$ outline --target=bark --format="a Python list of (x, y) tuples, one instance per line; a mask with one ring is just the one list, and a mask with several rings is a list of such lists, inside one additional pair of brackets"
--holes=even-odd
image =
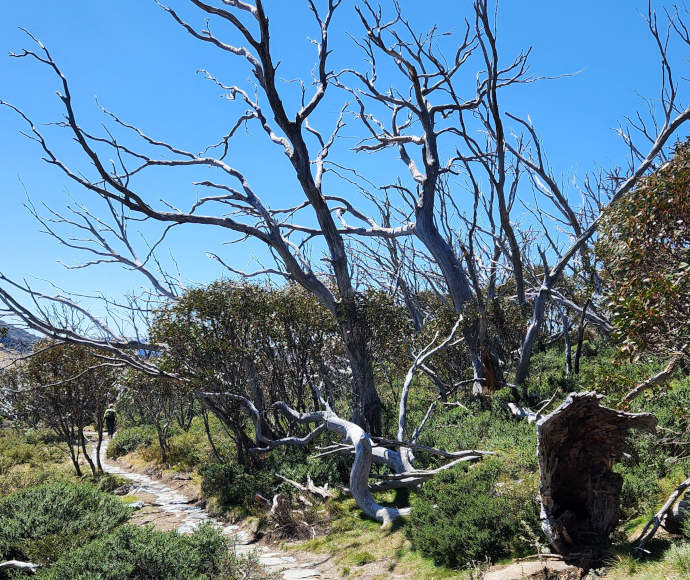
[(74, 467), (77, 476), (80, 477), (82, 476), (82, 472), (79, 463), (78, 456), (79, 458), (79, 453), (74, 451), (74, 446), (71, 440), (68, 441), (68, 445), (70, 453), (70, 457)]
[(522, 384), (526, 379), (528, 375), (531, 356), (532, 351), (541, 327), (543, 323), (546, 306), (550, 298), (551, 287), (553, 283), (548, 280), (540, 289), (535, 299), (533, 314), (529, 325), (524, 337), (520, 353), (520, 359), (516, 373), (515, 382), (518, 385)]
[(160, 426), (156, 425), (157, 436), (161, 453), (161, 459), (163, 463), (168, 463), (168, 453), (169, 451), (166, 434)]
[[(679, 534), (683, 533), (683, 526), (686, 521), (690, 520), (690, 497), (686, 495), (687, 499), (684, 498), (674, 505), (667, 513), (662, 523), (663, 527), (670, 533)], [(684, 483), (688, 487), (690, 480), (686, 480)]]
[(574, 374), (579, 374), (580, 366), (580, 360), (581, 358), (583, 345), (587, 311), (590, 301), (588, 300), (583, 307), (578, 328), (578, 332), (577, 347), (573, 370)]
[(204, 425), (205, 432), (207, 436), (208, 441), (215, 457), (219, 463), (225, 463), (224, 459), (221, 456), (217, 449), (213, 440), (208, 419), (208, 412), (202, 405), (201, 412), (202, 417)]
[(97, 418), (96, 425), (98, 437), (96, 447), (96, 460), (97, 468), (99, 473), (104, 473), (103, 467), (101, 463), (101, 450), (103, 439), (103, 414), (99, 409)]
[(339, 320), (344, 341), (345, 349), (351, 366), (353, 385), (353, 406), (352, 421), (374, 435), (380, 435), (382, 431), (381, 416), (382, 406), (376, 387), (371, 356), (368, 345), (366, 326), (357, 310), (356, 304), (353, 300), (350, 304), (340, 304), (341, 315)]
[(540, 474), (541, 516), (543, 529), (549, 541), (559, 553), (572, 557), (576, 554), (587, 562), (597, 562), (602, 556), (610, 535), (619, 520), (619, 497), (623, 482), (622, 476), (612, 471), (613, 464), (622, 456), (629, 429), (654, 430), (658, 421), (653, 415), (625, 413), (599, 406), (600, 396), (593, 392), (571, 393), (564, 403), (537, 423), (537, 443)]
[(79, 443), (81, 446), (84, 456), (91, 470), (94, 477), (97, 473), (96, 467), (87, 450), (86, 441), (83, 431), (83, 427), (78, 427), (78, 433)]
[(321, 399), (322, 404), (326, 410), (308, 413), (300, 413), (290, 408), (284, 403), (275, 403), (279, 410), (287, 416), (300, 423), (306, 423), (323, 422), (327, 430), (338, 433), (344, 436), (345, 442), (353, 446), (355, 455), (349, 478), (349, 490), (358, 505), (366, 515), (387, 526), (391, 524), (394, 519), (409, 513), (409, 508), (400, 509), (381, 506), (373, 498), (370, 491), (368, 482), (372, 460), (372, 445), (370, 436), (359, 426), (353, 422), (342, 419), (336, 415), (325, 402)]
[(570, 324), (565, 310), (561, 308), (560, 311), (563, 327), (565, 357), (566, 376), (573, 374), (573, 368), (572, 353), (570, 337)]

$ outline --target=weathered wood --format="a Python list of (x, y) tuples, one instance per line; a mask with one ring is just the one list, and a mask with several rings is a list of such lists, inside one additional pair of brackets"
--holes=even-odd
[(335, 495), (332, 491), (328, 490), (328, 484), (326, 483), (324, 487), (319, 487), (314, 484), (310, 476), (307, 476), (307, 485), (303, 485), (280, 474), (276, 473), (276, 476), (300, 491), (307, 492), (320, 496), (324, 500), (334, 497)]
[(0, 570), (11, 569), (16, 569), (24, 571), (29, 573), (34, 574), (39, 566), (40, 565), (29, 562), (26, 562), (14, 560), (8, 560), (10, 561), (0, 562)]
[[(645, 544), (654, 536), (658, 528), (682, 493), (690, 486), (690, 477), (679, 485), (671, 494), (662, 507), (647, 524), (637, 540), (637, 544), (635, 550), (642, 553), (647, 552), (644, 549)], [(677, 511), (678, 524), (682, 522), (683, 515)], [(673, 528), (673, 513), (670, 523)]]
[[(662, 523), (663, 527), (670, 533), (678, 534), (682, 533), (684, 521), (690, 521), (690, 494), (686, 494), (684, 498), (674, 505), (668, 512)], [(690, 482), (688, 479), (685, 483)]]
[(558, 552), (565, 555), (579, 553), (595, 560), (601, 555), (619, 519), (619, 497), (622, 485), (622, 477), (612, 471), (613, 464), (622, 456), (629, 429), (654, 430), (658, 421), (653, 415), (626, 413), (599, 406), (600, 395), (592, 392), (570, 394), (564, 403), (537, 423), (537, 443), (540, 474), (541, 516), (543, 530), (550, 542)]
[(629, 402), (646, 390), (652, 387), (666, 382), (670, 377), (673, 372), (679, 365), (682, 360), (688, 356), (686, 352), (689, 349), (687, 344), (682, 347), (680, 352), (674, 354), (665, 368), (661, 371), (643, 381), (637, 385), (624, 396), (622, 400), (623, 404)]

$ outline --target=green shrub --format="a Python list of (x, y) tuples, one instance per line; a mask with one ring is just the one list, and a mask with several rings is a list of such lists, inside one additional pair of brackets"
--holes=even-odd
[(78, 484), (61, 481), (29, 488), (12, 494), (0, 501), (0, 558), (30, 560), (39, 563), (51, 562), (64, 552), (125, 522), (132, 511), (117, 499), (99, 491), (86, 484)]
[(241, 506), (247, 508), (253, 503), (256, 493), (266, 493), (272, 489), (273, 479), (269, 473), (262, 471), (255, 473), (248, 472), (241, 466), (233, 462), (224, 464), (213, 463), (204, 465), (199, 470), (202, 477), (201, 490), (206, 497), (215, 496), (223, 507)]
[(126, 427), (116, 432), (108, 447), (107, 456), (114, 459), (132, 452), (142, 447), (146, 447), (152, 445), (154, 441), (157, 441), (155, 428), (151, 425), (138, 425), (140, 426)]
[(118, 488), (128, 484), (128, 480), (125, 478), (119, 475), (108, 473), (104, 473), (92, 478), (98, 490), (108, 493), (111, 493)]
[(202, 463), (207, 453), (206, 446), (207, 442), (205, 434), (196, 430), (192, 430), (185, 432), (183, 431), (169, 438), (168, 442), (169, 446), (168, 463), (185, 469), (190, 470)]
[[(518, 478), (523, 471), (537, 472), (536, 443), (536, 426), (507, 416), (502, 413), (496, 414), (489, 411), (473, 412), (456, 406), (423, 430), (420, 443), (434, 447), (452, 450), (459, 449), (477, 449), (496, 452), (500, 452), (505, 468), (510, 470), (514, 478)], [(434, 461), (434, 457), (419, 453), (418, 457), (420, 465), (425, 465), (427, 461)]]
[(207, 578), (215, 575), (221, 570), (228, 551), (228, 544), (219, 529), (207, 523), (190, 536), (180, 535), (175, 532), (156, 532), (152, 528), (124, 525), (109, 534), (65, 555), (52, 566), (38, 574), (41, 579), (94, 579), (111, 580), (134, 579), (187, 580), (193, 578)]
[(305, 447), (288, 446), (274, 449), (270, 455), (266, 464), (263, 469), (279, 474), (299, 482), (305, 482), (309, 475), (318, 486), (324, 484), (348, 486), (352, 458), (348, 456), (333, 455), (315, 459), (309, 457), (313, 452), (313, 447)]
[(512, 481), (504, 482), (499, 481), (502, 471), (501, 463), (490, 459), (467, 472), (462, 468), (455, 468), (442, 473), (422, 488), (405, 530), (414, 547), (433, 559), (436, 563), (451, 566), (463, 565), (487, 559), (494, 561), (502, 557), (519, 554), (529, 549), (527, 542), (523, 537), (525, 522), (532, 529), (536, 528), (537, 508), (532, 497), (534, 481), (527, 484)]
[(60, 442), (50, 438), (47, 432), (30, 431), (21, 434), (14, 430), (6, 429), (0, 429), (0, 473), (4, 473), (12, 466), (23, 464), (27, 464), (33, 467), (40, 467), (48, 463), (62, 463), (65, 457), (64, 449), (59, 447)]

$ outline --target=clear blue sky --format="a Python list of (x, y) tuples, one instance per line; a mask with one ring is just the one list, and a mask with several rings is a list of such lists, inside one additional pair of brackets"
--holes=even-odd
[[(70, 81), (75, 102), (84, 125), (97, 132), (102, 118), (93, 98), (151, 134), (195, 151), (219, 138), (232, 125), (237, 108), (218, 97), (221, 91), (194, 72), (203, 66), (227, 82), (244, 83), (249, 75), (243, 62), (190, 38), (151, 0), (65, 0), (61, 2), (34, 0), (3, 5), (0, 29), (0, 97), (19, 106), (41, 123), (59, 120), (58, 84), (50, 71), (36, 63), (4, 56), (32, 44), (17, 27), (26, 27), (47, 45)], [(545, 81), (511, 92), (507, 105), (513, 113), (530, 116), (543, 138), (552, 165), (565, 181), (599, 167), (607, 168), (623, 161), (624, 152), (613, 130), (625, 116), (645, 107), (641, 97), (657, 98), (660, 73), (657, 55), (641, 15), (646, 10), (647, 0), (582, 0), (571, 2), (504, 0), (500, 5), (498, 25), (500, 44), (505, 60), (522, 48), (532, 46), (531, 71), (541, 76), (579, 72), (574, 77)], [(50, 280), (67, 289), (116, 293), (138, 286), (139, 279), (115, 269), (101, 268), (87, 272), (67, 272), (56, 260), (74, 263), (80, 258), (54, 245), (23, 208), (27, 191), (33, 201), (60, 208), (70, 196), (88, 203), (91, 198), (57, 170), (41, 162), (39, 147), (18, 134), (24, 127), (9, 110), (0, 110), (0, 226), (3, 242), (0, 270), (13, 277), (33, 276)], [(222, 246), (231, 234), (192, 227), (175, 232), (167, 249), (175, 253), (187, 282), (203, 282), (218, 277), (222, 270), (203, 253), (212, 250), (240, 268), (251, 268), (252, 257), (265, 255), (256, 245)], [(231, 149), (230, 162), (247, 173), (268, 205), (285, 206), (301, 196), (286, 168), (286, 161), (275, 149), (265, 150), (265, 135), (255, 126)], [(314, 54), (307, 37), (317, 35), (311, 19), (304, 25), (304, 3), (299, 0), (267, 0), (276, 52), (281, 60), (280, 76), (309, 78)], [(460, 31), (472, 5), (469, 0), (436, 0), (429, 2), (401, 0), (402, 8), (419, 31), (437, 23), (441, 30)], [(353, 10), (354, 0), (344, 0), (332, 25), (333, 67), (363, 63), (362, 55), (347, 36), (362, 34)], [(153, 198), (168, 197), (186, 207), (200, 192), (188, 183), (195, 178), (180, 171), (171, 176), (158, 173), (143, 185)], [(78, 167), (88, 167), (63, 133), (47, 128), (64, 160)], [(362, 158), (362, 165), (375, 176), (391, 181), (405, 170), (401, 163), (381, 164)], [(318, 121), (337, 111), (347, 96), (333, 93)], [(204, 19), (181, 0), (170, 1), (197, 25)], [(362, 132), (354, 122), (344, 133), (352, 143)], [(465, 77), (470, 95), (476, 70), (467, 70)], [(152, 240), (155, 231), (145, 227), (143, 233)], [(685, 55), (675, 55), (684, 66)]]

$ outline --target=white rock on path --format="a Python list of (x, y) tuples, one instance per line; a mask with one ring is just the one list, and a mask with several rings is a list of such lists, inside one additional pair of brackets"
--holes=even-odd
[(172, 514), (183, 521), (176, 530), (180, 533), (192, 533), (202, 522), (211, 522), (223, 527), (223, 534), (229, 538), (236, 553), (244, 555), (255, 552), (260, 563), (273, 572), (280, 572), (285, 580), (295, 580), (320, 577), (320, 573), (312, 567), (317, 564), (305, 565), (297, 562), (296, 558), (269, 551), (265, 546), (254, 547), (250, 544), (251, 538), (246, 532), (235, 525), (223, 525), (198, 506), (191, 504), (187, 498), (159, 481), (154, 480), (146, 475), (127, 470), (117, 463), (109, 461), (106, 456), (109, 440), (106, 436), (103, 442), (100, 455), (101, 463), (107, 472), (121, 476), (135, 484), (130, 493), (134, 495), (143, 494), (154, 496), (155, 500), (151, 504), (164, 512)]

